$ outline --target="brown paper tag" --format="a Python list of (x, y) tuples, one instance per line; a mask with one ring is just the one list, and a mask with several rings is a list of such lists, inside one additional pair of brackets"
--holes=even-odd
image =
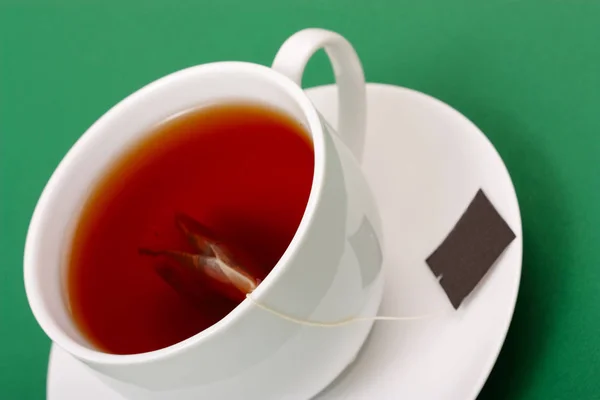
[(516, 236), (485, 195), (480, 189), (458, 222), (438, 248), (425, 260), (436, 277), (441, 277), (439, 281), (455, 309), (459, 307), (464, 298), (468, 296)]

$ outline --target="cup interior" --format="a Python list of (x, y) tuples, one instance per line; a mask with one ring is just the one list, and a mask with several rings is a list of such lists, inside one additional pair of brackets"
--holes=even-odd
[[(183, 112), (206, 105), (238, 100), (257, 102), (278, 108), (301, 123), (311, 136), (315, 151), (315, 169), (310, 198), (303, 220), (307, 219), (322, 169), (321, 129), (318, 115), (300, 88), (291, 81), (266, 67), (247, 63), (228, 62), (202, 65), (177, 72), (152, 83), (136, 92), (113, 107), (88, 129), (66, 155), (47, 184), (38, 203), (31, 222), (26, 243), (24, 264), (25, 284), (30, 305), (37, 320), (51, 339), (72, 353), (96, 351), (80, 332), (72, 319), (66, 289), (66, 270), (72, 239), (79, 216), (91, 192), (112, 164), (161, 122)], [(279, 263), (271, 273), (282, 267)], [(262, 285), (268, 285), (269, 276)]]

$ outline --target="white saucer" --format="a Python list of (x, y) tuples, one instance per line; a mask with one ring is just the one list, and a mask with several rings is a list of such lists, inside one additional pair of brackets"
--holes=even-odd
[[(492, 368), (502, 345), (513, 313), (520, 280), (522, 253), (521, 221), (516, 195), (507, 170), (494, 148), (480, 130), (455, 110), (435, 99), (415, 91), (388, 85), (368, 84), (368, 127), (364, 160), (364, 168), (371, 183), (382, 213), (386, 243), (386, 287), (380, 315), (411, 316), (432, 314), (431, 318), (409, 322), (377, 322), (359, 357), (318, 399), (475, 399)], [(465, 209), (479, 188), (483, 190), (516, 234), (517, 238), (458, 311), (454, 310), (424, 260), (439, 245)], [(50, 357), (47, 388), (48, 400), (122, 400), (121, 396), (104, 386), (87, 368), (53, 345)], [(336, 125), (336, 87), (331, 85), (306, 90), (308, 94), (325, 117)]]

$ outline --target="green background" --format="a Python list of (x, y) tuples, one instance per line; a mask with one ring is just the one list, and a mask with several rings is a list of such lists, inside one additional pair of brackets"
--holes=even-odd
[[(508, 165), (518, 193), (524, 225), (524, 258), (522, 284), (513, 323), (500, 357), (480, 399), (600, 399), (600, 252), (593, 247), (600, 245), (600, 2), (596, 1), (375, 0), (367, 1), (331, 0), (108, 1), (65, 3), (3, 2), (0, 7), (0, 342), (0, 399), (43, 399), (49, 342), (34, 321), (27, 304), (22, 282), (22, 254), (28, 222), (39, 194), (57, 163), (86, 128), (113, 104), (150, 81), (187, 66), (218, 60), (245, 60), (269, 65), (281, 41), (297, 30), (311, 26), (328, 28), (344, 34), (355, 46), (362, 59), (368, 80), (410, 87), (438, 97), (464, 113), (488, 135)], [(330, 69), (322, 55), (309, 63), (305, 86), (332, 82)]]

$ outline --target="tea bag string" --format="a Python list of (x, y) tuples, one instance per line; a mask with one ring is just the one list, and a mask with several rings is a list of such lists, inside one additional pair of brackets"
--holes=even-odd
[(307, 320), (294, 317), (274, 309), (253, 299), (250, 292), (245, 296), (252, 304), (259, 308), (287, 321), (306, 326), (316, 327), (331, 328), (343, 326), (356, 322), (373, 321), (412, 321), (432, 318), (439, 314), (427, 314), (416, 316), (401, 317), (393, 316), (356, 317), (351, 317), (332, 322), (327, 322)]
[[(287, 321), (306, 326), (330, 328), (342, 326), (361, 321), (411, 321), (432, 318), (433, 314), (401, 317), (397, 316), (351, 317), (337, 321), (329, 322), (300, 319), (277, 310), (254, 299), (251, 295), (260, 282), (243, 268), (235, 262), (227, 247), (222, 243), (214, 239), (210, 230), (187, 215), (179, 213), (175, 217), (175, 225), (193, 248), (195, 252), (190, 253), (174, 250), (139, 248), (140, 254), (155, 257), (159, 256), (176, 263), (185, 268), (222, 285), (228, 285), (232, 290), (225, 291), (224, 294), (235, 300), (243, 296), (257, 307)], [(182, 292), (182, 287), (185, 288), (185, 280), (181, 281), (177, 278), (177, 273), (167, 265), (162, 269), (157, 271), (162, 278), (178, 292)], [(170, 273), (164, 273), (164, 269), (168, 269)]]

